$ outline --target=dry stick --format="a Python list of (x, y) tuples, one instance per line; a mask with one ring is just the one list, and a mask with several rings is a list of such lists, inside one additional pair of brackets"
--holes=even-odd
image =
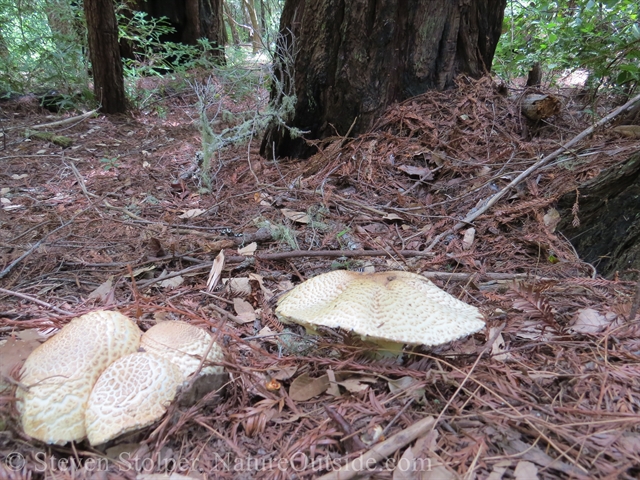
[(84, 114), (77, 116), (50, 123), (45, 124), (33, 125), (28, 128), (30, 129), (38, 129), (59, 126), (63, 125), (77, 121), (79, 122), (97, 113), (99, 109), (95, 109)]
[(18, 297), (51, 309), (61, 314), (66, 315), (74, 315), (73, 313), (59, 308), (49, 303), (42, 301), (30, 296), (17, 292), (0, 288), (0, 293), (2, 293)]
[(318, 478), (317, 480), (346, 480), (354, 478), (363, 472), (370, 471), (374, 468), (377, 463), (430, 431), (435, 426), (435, 419), (431, 416), (423, 419), (417, 422), (408, 428), (397, 433), (388, 439), (378, 444), (362, 455), (340, 469), (333, 471)]
[(544, 157), (519, 175), (505, 187), (493, 196), (481, 207), (476, 210), (470, 211), (464, 219), (451, 228), (435, 237), (431, 244), (424, 251), (430, 251), (444, 237), (452, 233), (469, 224), (496, 204), (510, 189), (518, 184), (532, 173), (549, 162), (557, 157), (583, 139), (633, 105), (640, 99), (640, 95), (638, 95), (622, 106), (618, 108), (602, 119), (594, 125), (586, 129), (571, 140), (546, 157)]
[(70, 221), (53, 230), (47, 234), (37, 242), (29, 249), (11, 263), (3, 270), (0, 273), (0, 279), (4, 278), (14, 267), (35, 250), (51, 235), (73, 223), (74, 219), (81, 213), (85, 212), (88, 209), (84, 209), (83, 211), (73, 216)]

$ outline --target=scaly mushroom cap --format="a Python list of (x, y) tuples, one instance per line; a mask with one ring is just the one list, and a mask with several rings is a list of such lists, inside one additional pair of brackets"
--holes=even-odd
[[(203, 329), (182, 321), (165, 321), (155, 325), (142, 335), (141, 346), (144, 350), (166, 358), (179, 367), (183, 374), (185, 379), (195, 373), (212, 340), (211, 335)], [(223, 373), (223, 366), (208, 365), (209, 362), (220, 362), (223, 358), (223, 352), (220, 346), (214, 342), (207, 356), (207, 360), (200, 373), (202, 375)]]
[(290, 321), (307, 326), (323, 326), (353, 331), (361, 335), (375, 339), (414, 345), (440, 345), (480, 331), (485, 324), (478, 309), (459, 300), (434, 285), (430, 280), (420, 275), (399, 271), (381, 272), (369, 274), (340, 270), (319, 275), (300, 284), (279, 299), (276, 315), (283, 321)]
[(124, 356), (110, 365), (98, 379), (90, 395), (86, 412), (86, 428), (88, 440), (92, 446), (102, 444), (122, 434), (150, 425), (162, 416), (175, 397), (178, 388), (184, 378), (179, 368), (166, 359), (148, 352), (138, 352)]
[(92, 388), (97, 379), (107, 366), (122, 356), (135, 351), (139, 348), (141, 332), (134, 322), (124, 315), (111, 311), (95, 311), (74, 319), (60, 330), (57, 334), (38, 347), (30, 354), (21, 370), (20, 381), (29, 389), (17, 388), (17, 405), (24, 431), (30, 436), (47, 443), (62, 444), (80, 440), (86, 436), (85, 425), (85, 409)]

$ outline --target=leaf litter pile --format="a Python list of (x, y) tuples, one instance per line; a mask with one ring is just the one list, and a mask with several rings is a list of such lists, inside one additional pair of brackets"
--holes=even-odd
[[(554, 210), (557, 199), (638, 151), (637, 142), (601, 129), (535, 171), (471, 223), (455, 227), (528, 168), (592, 124), (572, 95), (563, 96), (564, 112), (542, 126), (527, 125), (519, 113), (517, 97), (502, 96), (490, 78), (476, 82), (462, 81), (456, 90), (423, 94), (389, 109), (370, 132), (355, 139), (337, 136), (318, 143), (319, 153), (306, 161), (263, 159), (257, 154), (259, 140), (217, 153), (209, 192), (203, 190), (196, 153), (201, 149), (194, 95), (187, 91), (159, 100), (165, 111), (143, 111), (127, 117), (93, 116), (47, 129), (72, 141), (69, 149), (24, 133), (35, 125), (59, 120), (18, 102), (2, 104), (4, 136), (0, 215), (0, 358), (2, 386), (0, 405), (0, 478), (167, 478), (171, 472), (193, 478), (352, 478), (339, 468), (358, 460), (364, 477), (401, 479), (506, 478), (637, 478), (640, 473), (640, 345), (633, 282), (597, 277), (593, 266), (583, 262), (556, 226), (563, 215), (580, 221), (579, 201), (569, 213)], [(126, 312), (144, 331), (159, 321), (179, 319), (210, 329), (225, 346), (228, 380), (222, 389), (203, 394), (189, 403), (175, 402), (161, 422), (95, 450), (84, 443), (57, 447), (33, 442), (20, 431), (14, 399), (20, 365), (32, 349), (75, 316), (100, 308)], [(456, 297), (481, 309), (488, 328), (471, 337), (435, 348), (411, 348), (401, 357), (377, 358), (367, 344), (343, 331), (322, 330), (319, 337), (278, 321), (274, 313), (277, 297), (304, 279), (338, 268), (365, 271), (404, 270), (422, 274)], [(242, 108), (229, 100), (225, 108)]]

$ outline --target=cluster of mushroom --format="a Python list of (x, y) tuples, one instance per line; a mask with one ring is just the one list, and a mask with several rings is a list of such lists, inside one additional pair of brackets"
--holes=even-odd
[(301, 324), (310, 329), (319, 326), (339, 328), (359, 334), (366, 340), (371, 340), (393, 350), (400, 350), (403, 344), (433, 346), (450, 342), (477, 332), (486, 326), (482, 316), (478, 309), (459, 300), (438, 287), (425, 277), (417, 274), (400, 271), (366, 273), (338, 270), (316, 276), (295, 287), (280, 298), (276, 312), (281, 321)]
[(50, 444), (63, 444), (88, 438), (90, 445), (99, 445), (125, 433), (150, 425), (163, 415), (181, 387), (202, 365), (199, 375), (222, 373), (223, 367), (211, 364), (222, 361), (223, 352), (207, 331), (185, 322), (169, 321), (159, 323), (143, 333), (131, 319), (117, 312), (109, 311), (96, 311), (74, 319), (50, 339), (35, 349), (27, 359), (20, 373), (20, 386), (17, 391), (17, 405), (24, 431), (32, 437)]

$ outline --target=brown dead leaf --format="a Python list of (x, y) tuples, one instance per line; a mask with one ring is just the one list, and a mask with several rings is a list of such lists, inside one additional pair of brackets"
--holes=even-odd
[(102, 284), (89, 294), (88, 299), (96, 299), (100, 301), (100, 303), (105, 304), (113, 295), (113, 275), (108, 280), (102, 283)]
[(522, 460), (518, 462), (515, 469), (514, 476), (515, 480), (538, 480), (538, 469), (534, 463)]
[(328, 376), (326, 374), (317, 378), (311, 378), (306, 372), (296, 378), (292, 383), (289, 389), (289, 394), (292, 399), (296, 401), (303, 401), (303, 402), (322, 394), (328, 389), (330, 384)]
[(245, 323), (253, 322), (257, 318), (256, 313), (253, 307), (250, 303), (243, 299), (237, 297), (233, 299), (234, 307), (237, 317)]
[(402, 165), (398, 166), (398, 170), (402, 171), (412, 176), (419, 176), (423, 180), (433, 180), (433, 175), (431, 171), (428, 167), (419, 167), (407, 165)]
[(23, 362), (35, 348), (37, 348), (46, 338), (39, 333), (37, 329), (31, 329), (20, 332), (16, 335), (4, 339), (0, 345), (0, 391), (2, 390), (3, 378), (8, 376), (15, 366)]
[(244, 247), (237, 250), (239, 255), (249, 256), (253, 256), (254, 254), (257, 249), (257, 244), (255, 241)]
[(266, 371), (272, 379), (279, 380), (286, 380), (292, 377), (296, 372), (298, 367), (295, 365), (290, 365), (292, 366), (281, 367), (277, 369), (271, 370)]
[(211, 293), (218, 283), (220, 278), (223, 267), (224, 267), (225, 259), (224, 251), (222, 249), (214, 260), (209, 275), (207, 283), (207, 292)]
[(605, 315), (603, 315), (594, 309), (589, 308), (585, 308), (578, 311), (576, 320), (570, 328), (571, 331), (584, 334), (596, 334), (601, 332), (609, 326), (617, 317), (615, 313), (609, 312)]
[(340, 397), (341, 395), (340, 390), (338, 386), (338, 381), (337, 383), (335, 373), (333, 370), (329, 369), (327, 370), (327, 374), (329, 381), (329, 386), (327, 390), (328, 394), (334, 397)]
[(294, 222), (305, 224), (309, 224), (311, 220), (309, 215), (304, 212), (300, 212), (291, 210), (291, 209), (284, 208), (280, 210), (284, 216), (290, 220)]
[(337, 381), (338, 384), (343, 387), (348, 391), (352, 393), (356, 393), (364, 391), (369, 388), (369, 384), (374, 383), (378, 380), (374, 377), (363, 377), (354, 377), (346, 379), (341, 381)]

